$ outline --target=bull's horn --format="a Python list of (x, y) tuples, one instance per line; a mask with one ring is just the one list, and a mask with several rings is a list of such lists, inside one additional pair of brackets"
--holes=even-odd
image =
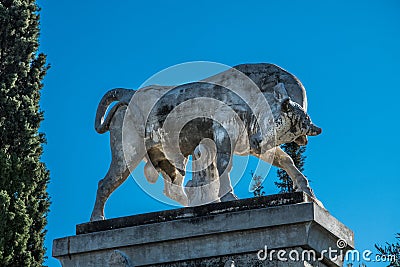
[(308, 132), (307, 135), (311, 136), (315, 136), (320, 134), (322, 133), (322, 129), (317, 126), (313, 124), (312, 123), (311, 127), (310, 127)]

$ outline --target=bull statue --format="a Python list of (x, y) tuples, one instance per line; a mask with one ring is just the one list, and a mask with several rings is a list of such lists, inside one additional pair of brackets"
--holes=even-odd
[[(166, 86), (152, 85), (136, 90), (118, 88), (111, 90), (104, 95), (98, 107), (95, 122), (95, 128), (98, 133), (110, 132), (112, 159), (109, 169), (105, 177), (99, 181), (95, 205), (91, 217), (91, 221), (104, 220), (104, 206), (111, 193), (124, 182), (141, 161), (145, 161), (144, 173), (148, 182), (155, 183), (161, 173), (164, 179), (164, 195), (185, 206), (193, 204), (193, 199), (202, 199), (202, 195), (197, 192), (192, 200), (186, 193), (194, 191), (193, 185), (211, 183), (210, 187), (203, 187), (203, 191), (213, 191), (207, 201), (227, 201), (236, 199), (229, 175), (232, 168), (232, 154), (255, 156), (262, 160), (286, 171), (291, 178), (295, 190), (303, 191), (313, 197), (320, 205), (308, 183), (307, 179), (295, 166), (292, 159), (280, 148), (281, 144), (295, 142), (300, 145), (307, 145), (307, 136), (315, 136), (321, 133), (321, 129), (313, 124), (307, 113), (307, 101), (305, 89), (299, 80), (288, 72), (273, 64), (242, 64), (201, 81), (175, 86)], [(189, 155), (193, 155), (195, 169), (193, 177), (199, 177), (197, 181), (189, 181), (190, 185), (184, 188), (183, 183)], [(110, 109), (106, 117), (107, 110), (113, 101), (117, 103)]]

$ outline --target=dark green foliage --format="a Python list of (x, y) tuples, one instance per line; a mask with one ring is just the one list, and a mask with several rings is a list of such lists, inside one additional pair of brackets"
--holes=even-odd
[[(396, 266), (400, 266), (400, 244), (398, 241), (397, 243), (389, 244), (391, 243), (386, 243), (386, 246), (382, 247), (382, 246), (375, 245), (376, 249), (378, 250), (379, 254), (382, 258), (385, 257), (390, 260), (390, 265), (387, 266), (389, 267)], [(400, 233), (397, 233), (396, 239), (399, 241), (400, 241)]]
[[(292, 143), (284, 144), (281, 147), (293, 160), (296, 167), (302, 172), (304, 171), (304, 162), (306, 157), (303, 155), (306, 149), (306, 147), (304, 146), (300, 146), (293, 142)], [(285, 170), (279, 169), (277, 172), (278, 177), (279, 181), (275, 182), (275, 185), (280, 189), (280, 193), (289, 193), (294, 191), (293, 188), (293, 182)]]
[(43, 115), (39, 108), (40, 92), (42, 85), (42, 80), (47, 70), (45, 54), (38, 54), (39, 19), (38, 10), (35, 0), (0, 0), (0, 266), (42, 266), (44, 258), (44, 242), (46, 219), (49, 206), (49, 198), (46, 191), (49, 180), (49, 173), (45, 166), (40, 160), (42, 153), (42, 145), (45, 141), (44, 136), (38, 131)]
[(263, 192), (264, 186), (262, 185), (263, 179), (260, 175), (255, 175), (252, 171), (251, 173), (252, 178), (251, 182), (251, 186), (250, 190), (253, 191), (254, 197), (260, 197), (265, 195), (265, 194), (264, 190)]

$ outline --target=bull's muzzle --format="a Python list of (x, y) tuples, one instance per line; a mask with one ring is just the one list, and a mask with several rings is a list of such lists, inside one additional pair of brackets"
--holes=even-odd
[(308, 136), (316, 136), (322, 133), (322, 129), (317, 126), (313, 124), (312, 124), (309, 129), (307, 133)]

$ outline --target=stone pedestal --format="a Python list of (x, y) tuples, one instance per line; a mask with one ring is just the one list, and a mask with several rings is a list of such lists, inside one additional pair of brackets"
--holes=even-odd
[(344, 255), (346, 251), (354, 247), (353, 232), (313, 202), (309, 196), (303, 193), (283, 194), (211, 204), (201, 206), (156, 212), (77, 225), (77, 235), (53, 240), (53, 256), (60, 260), (63, 266), (125, 266), (158, 266), (162, 267), (181, 266), (227, 266), (231, 267), (266, 266), (343, 266), (343, 261), (340, 255)]

